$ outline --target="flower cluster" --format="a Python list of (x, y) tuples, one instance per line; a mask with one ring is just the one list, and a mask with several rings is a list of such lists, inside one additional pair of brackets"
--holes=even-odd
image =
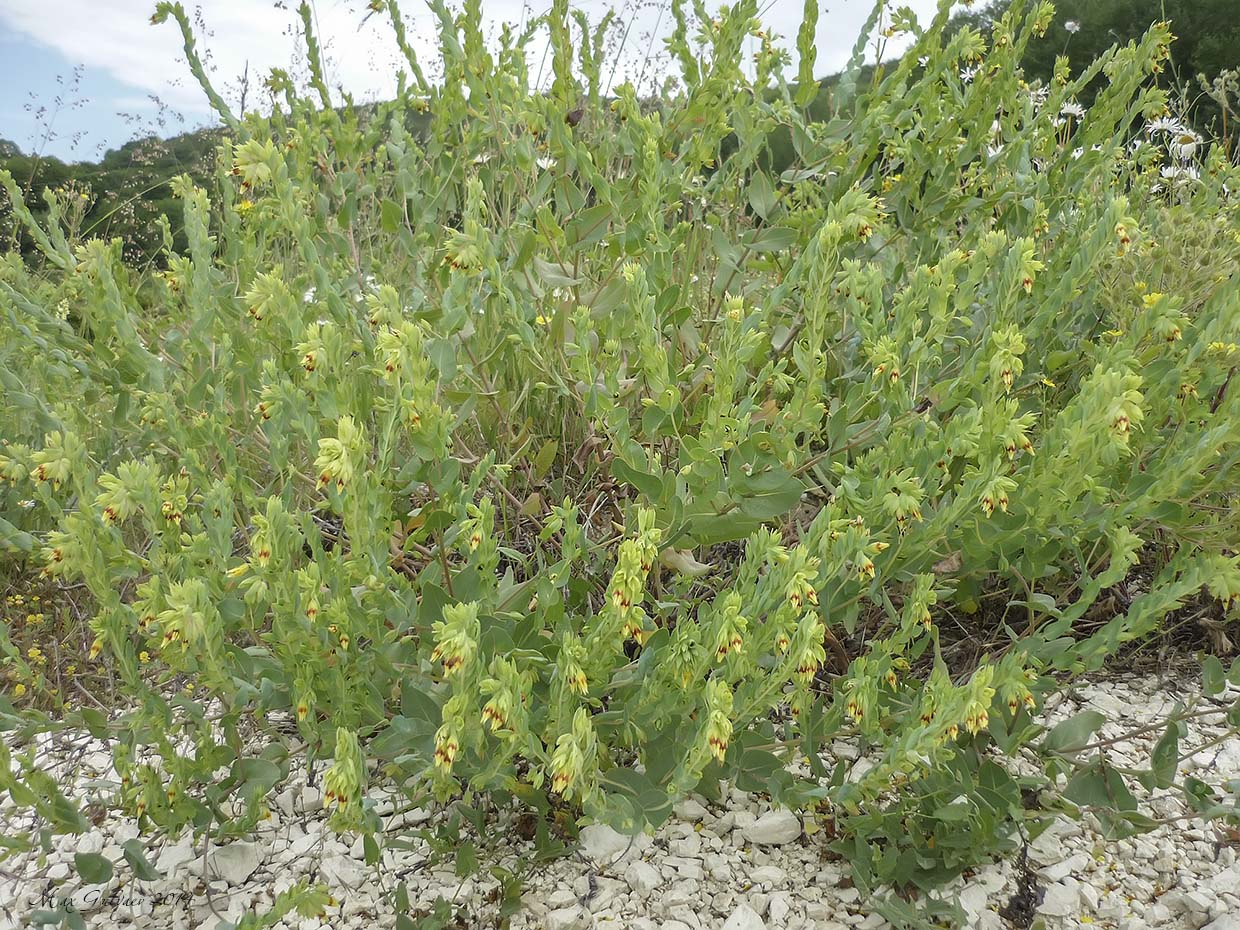
[(337, 424), (337, 434), (335, 438), (323, 438), (319, 440), (315, 469), (318, 476), (318, 486), (323, 487), (334, 483), (337, 490), (343, 492), (363, 464), (366, 446), (365, 434), (351, 415), (344, 415)]
[(716, 607), (717, 617), (715, 621), (714, 654), (716, 661), (722, 662), (730, 655), (740, 655), (747, 627), (747, 622), (740, 612), (742, 602), (739, 593), (733, 591), (723, 595)]
[(619, 633), (622, 639), (635, 639), (640, 643), (647, 635), (645, 612), (641, 607), (646, 580), (658, 556), (661, 531), (655, 525), (654, 511), (642, 509), (637, 516), (638, 524), (636, 537), (623, 541), (618, 551), (617, 564), (607, 588), (610, 613), (619, 621)]
[(361, 823), (361, 798), (366, 784), (366, 769), (364, 756), (355, 731), (342, 727), (336, 727), (334, 761), (322, 778), (325, 803), (334, 806), (332, 817), (333, 826), (339, 830), (357, 829)]
[(432, 624), (436, 644), (431, 655), (432, 661), (442, 661), (445, 676), (462, 675), (470, 668), (476, 656), (480, 634), (479, 605), (475, 602), (460, 604), (448, 604), (443, 609), (443, 619)]
[[(94, 500), (105, 524), (121, 524), (131, 518), (146, 501), (157, 499), (159, 483), (158, 475), (153, 462), (123, 462), (115, 475), (104, 473), (98, 478), (102, 490)], [(171, 507), (164, 515), (171, 516)]]
[(710, 755), (722, 763), (725, 759), (733, 729), (732, 721), (733, 693), (726, 681), (718, 678), (713, 678), (706, 683), (705, 700), (705, 724), (702, 731), (702, 737)]
[(482, 722), (494, 731), (504, 730), (511, 736), (525, 731), (527, 724), (526, 696), (535, 676), (531, 670), (520, 671), (511, 660), (497, 658), (492, 662), (491, 676), (480, 682), (480, 693), (490, 696), (482, 710)]
[(579, 707), (572, 717), (571, 728), (557, 737), (549, 765), (552, 790), (568, 799), (590, 797), (597, 791), (596, 759), (598, 751), (597, 738), (585, 708)]

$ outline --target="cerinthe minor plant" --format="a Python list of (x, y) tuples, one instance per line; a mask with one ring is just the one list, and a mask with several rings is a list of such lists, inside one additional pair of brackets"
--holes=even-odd
[[(806, 3), (797, 86), (747, 0), (698, 22), (676, 1), (669, 49), (681, 72), (658, 101), (602, 84), (604, 35), (558, 2), (527, 30), (484, 43), (478, 2), (457, 13), (436, 0), (443, 83), (427, 82), (394, 1), (384, 5), (409, 65), (395, 100), (364, 108), (332, 98), (304, 5), (312, 93), (273, 73), (270, 116), (234, 115), (208, 82), (181, 5), (161, 2), (154, 21), (180, 24), (190, 65), (229, 131), (209, 189), (180, 178), (157, 273), (125, 265), (117, 242), (65, 240), (55, 196), (41, 225), (0, 177), (44, 264), (0, 264), (0, 377), (10, 434), (0, 453), (0, 535), (13, 560), (91, 593), (92, 661), (108, 663), (130, 702), (117, 722), (83, 710), (58, 723), (3, 705), (4, 720), (52, 727), (84, 722), (115, 739), (120, 806), (148, 829), (244, 830), (220, 816), (220, 799), (241, 790), (255, 817), (294, 754), (332, 761), (323, 786), (340, 830), (377, 827), (367, 788), (378, 778), (446, 799), (485, 791), (635, 830), (661, 822), (676, 797), (730, 780), (793, 805), (829, 799), (873, 856), (858, 867), (894, 882), (936, 882), (1012, 836), (1027, 818), (1016, 780), (990, 759), (990, 746), (1012, 754), (1039, 736), (1029, 714), (1057, 678), (1100, 667), (1191, 598), (1231, 619), (1240, 581), (1234, 546), (1240, 293), (1235, 287), (1238, 171), (1217, 148), (1185, 145), (1156, 127), (1167, 100), (1150, 82), (1172, 40), (1166, 23), (1072, 79), (1062, 68), (1048, 87), (1025, 83), (1018, 62), (1055, 16), (1050, 3), (1014, 2), (989, 34), (947, 30), (948, 4), (925, 26), (897, 13), (911, 49), (862, 82), (862, 49), (836, 86), (813, 90), (815, 3)], [(77, 826), (53, 784), (15, 756), (0, 767), (4, 788), (64, 829)], [(1142, 593), (1101, 623), (1088, 611), (1140, 563), (1150, 574)], [(241, 724), (286, 719), (297, 730), (258, 759), (246, 756)], [(832, 740), (860, 740), (869, 756), (865, 771), (823, 770), (819, 750)], [(541, 28), (551, 32), (551, 90), (532, 88), (525, 48)], [(1192, 229), (1209, 239), (1209, 273), (1187, 276), (1175, 250)], [(949, 638), (986, 622), (992, 638), (973, 662), (950, 661)], [(1105, 814), (1116, 831), (1142, 827), (1141, 815), (1122, 798)], [(964, 818), (988, 839), (963, 851), (944, 839)], [(1098, 73), (1109, 81), (1086, 114), (1074, 100)], [(779, 139), (791, 139), (792, 165), (771, 162)], [(808, 119), (807, 106), (826, 95), (829, 118)], [(1092, 769), (1115, 799), (1114, 769)], [(1220, 786), (1201, 806), (1223, 812)]]

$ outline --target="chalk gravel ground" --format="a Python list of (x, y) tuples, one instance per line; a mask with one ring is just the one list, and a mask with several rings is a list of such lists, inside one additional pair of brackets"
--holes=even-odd
[[(67, 900), (92, 928), (209, 929), (252, 908), (260, 911), (296, 881), (325, 882), (337, 902), (320, 918), (289, 917), (274, 926), (283, 930), (347, 929), (394, 926), (391, 892), (403, 880), (413, 907), (429, 909), (439, 896), (453, 903), (459, 927), (495, 927), (497, 881), (483, 868), (480, 877), (461, 879), (419, 839), (408, 849), (384, 848), (379, 866), (366, 866), (362, 840), (330, 831), (318, 789), (301, 775), (280, 788), (272, 800), (272, 817), (252, 840), (205, 848), (187, 836), (154, 847), (149, 857), (163, 878), (137, 882), (123, 859), (122, 843), (139, 835), (134, 820), (109, 814), (84, 837), (57, 837), (50, 855), (28, 854), (0, 863), (0, 930), (25, 926), (32, 911)], [(732, 791), (721, 806), (690, 799), (677, 806), (676, 817), (655, 834), (630, 839), (601, 826), (585, 827), (576, 853), (533, 869), (512, 928), (672, 930), (882, 930), (887, 926), (848, 879), (847, 864), (824, 854), (827, 842), (811, 823), (754, 797)], [(1042, 922), (1047, 930), (1087, 927), (1114, 930), (1240, 930), (1240, 866), (1236, 839), (1217, 825), (1183, 817), (1149, 834), (1116, 842), (1105, 842), (1087, 816), (1084, 822), (1060, 821), (1029, 846), (1027, 867), (1035, 878), (1031, 903), (1027, 870), (1023, 898), (1037, 908), (1014, 924), (1000, 914), (1022, 889), (1016, 861), (986, 865), (943, 892), (964, 907), (971, 927), (999, 930)], [(1043, 710), (1048, 723), (1092, 707), (1108, 717), (1100, 736), (1109, 739), (1153, 721), (1195, 693), (1187, 678), (1140, 677), (1079, 685)], [(79, 802), (105, 801), (117, 784), (106, 746), (83, 735), (67, 740), (64, 735), (42, 747), (41, 760)], [(1240, 777), (1240, 739), (1219, 739), (1226, 731), (1193, 720), (1182, 746), (1208, 746), (1183, 762), (1181, 771), (1214, 782)], [(396, 812), (393, 795), (370, 789), (390, 838), (433, 826), (441, 815), (425, 809)], [(503, 837), (482, 862), (518, 871), (532, 858), (532, 845), (516, 837), (513, 823), (500, 820), (493, 835)], [(82, 886), (73, 869), (74, 852), (99, 852), (118, 864), (107, 885)], [(1112, 761), (1141, 765), (1158, 735), (1157, 731), (1118, 747)], [(33, 822), (6, 802), (0, 806), (0, 834), (29, 830)], [(1148, 800), (1158, 817), (1180, 817), (1187, 809), (1169, 791)]]

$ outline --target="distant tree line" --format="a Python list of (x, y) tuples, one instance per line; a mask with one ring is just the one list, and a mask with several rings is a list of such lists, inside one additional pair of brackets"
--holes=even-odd
[[(1073, 74), (1077, 74), (1113, 45), (1138, 39), (1153, 22), (1170, 21), (1176, 39), (1171, 48), (1171, 64), (1160, 77), (1161, 84), (1170, 91), (1178, 115), (1215, 139), (1237, 140), (1236, 109), (1240, 102), (1236, 95), (1235, 72), (1240, 71), (1240, 0), (1055, 0), (1056, 20), (1044, 40), (1030, 43), (1022, 64), (1029, 79), (1050, 80), (1058, 56), (1067, 57)], [(976, 11), (966, 11), (955, 18), (958, 26), (968, 25), (984, 30), (1011, 6), (1011, 0), (998, 0)], [(1225, 72), (1233, 72), (1229, 105), (1204, 91), (1199, 76), (1212, 83)], [(1087, 106), (1106, 80), (1099, 76), (1080, 102)]]
[[(127, 256), (137, 258), (155, 255), (161, 242), (157, 218), (169, 214), (176, 230), (177, 205), (167, 181), (184, 172), (204, 184), (211, 169), (216, 148), (224, 132), (212, 127), (163, 139), (153, 136), (134, 140), (107, 152), (99, 162), (66, 163), (54, 157), (23, 153), (15, 143), (0, 139), (0, 168), (7, 169), (26, 193), (26, 201), (37, 217), (46, 214), (42, 193), (47, 189), (64, 191), (83, 205), (71, 215), (83, 234), (123, 239)], [(12, 224), (9, 206), (0, 193), (0, 249), (19, 248), (25, 255), (34, 252), (33, 242)]]

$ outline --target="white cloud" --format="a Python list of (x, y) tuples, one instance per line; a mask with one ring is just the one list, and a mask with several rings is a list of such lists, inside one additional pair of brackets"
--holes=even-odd
[[(155, 28), (147, 23), (155, 4), (149, 0), (0, 0), (0, 23), (93, 69), (99, 69), (142, 93), (154, 94), (189, 116), (206, 112), (205, 100), (183, 60), (179, 32), (171, 22)], [(218, 87), (234, 89), (225, 96), (234, 101), (236, 80), (248, 66), (252, 88), (275, 66), (288, 68), (303, 58), (295, 0), (278, 6), (269, 0), (200, 0), (199, 53), (208, 57), (212, 80)], [(343, 86), (362, 100), (391, 95), (401, 64), (385, 13), (367, 17), (366, 0), (319, 0), (314, 5), (316, 31), (328, 60), (328, 84)], [(837, 0), (832, 9), (823, 9), (817, 34), (819, 74), (841, 67), (871, 7), (871, 0)], [(649, 47), (661, 52), (661, 43), (648, 41), (652, 29), (666, 35), (670, 22), (665, 3), (649, 0), (616, 0), (620, 22), (632, 23), (625, 49), (629, 76), (636, 75)], [(409, 37), (429, 68), (435, 46), (435, 18), (423, 5), (406, 0), (404, 9)], [(763, 21), (791, 47), (801, 20), (801, 3), (796, 0), (768, 0)], [(488, 33), (495, 34), (501, 22), (527, 21), (534, 14), (523, 0), (482, 0)], [(611, 5), (605, 0), (578, 0), (576, 4), (596, 22)], [(916, 12), (925, 16), (937, 6), (936, 0), (910, 0)], [(544, 42), (539, 38), (532, 47), (531, 71), (536, 76)], [(541, 0), (536, 12), (541, 13), (550, 0)], [(304, 74), (304, 63), (293, 72)]]

